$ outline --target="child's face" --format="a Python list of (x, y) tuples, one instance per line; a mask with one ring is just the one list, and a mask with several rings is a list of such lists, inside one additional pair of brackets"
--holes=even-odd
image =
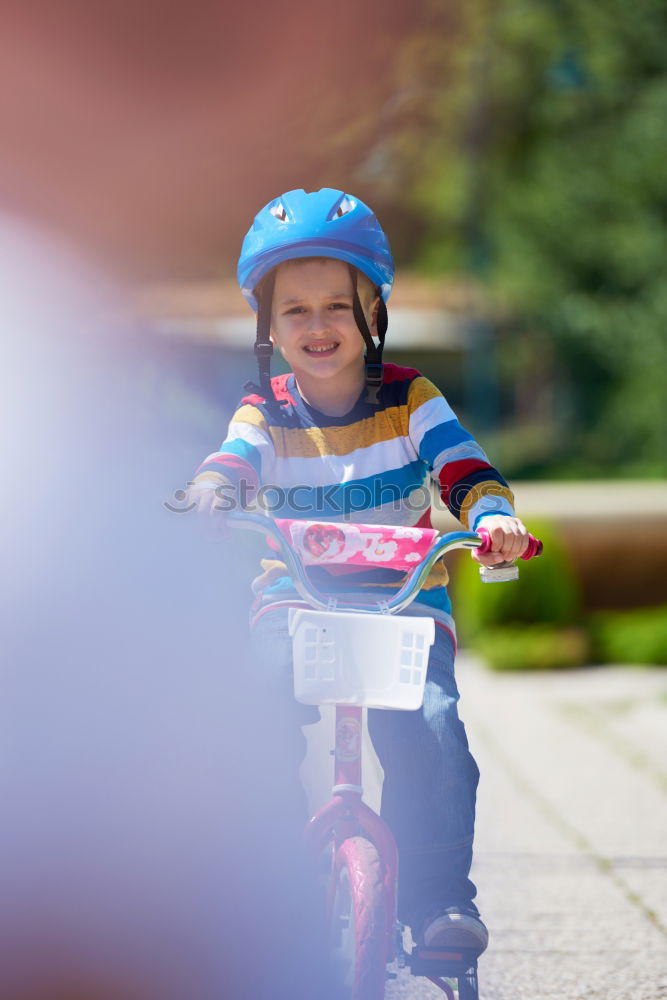
[[(278, 266), (274, 290), (272, 316), (272, 338), (297, 377), (340, 380), (341, 386), (352, 374), (357, 380), (363, 369), (364, 343), (354, 319), (352, 308), (353, 288), (348, 266), (339, 260), (323, 259), (291, 262)], [(359, 294), (371, 332), (375, 333), (377, 305), (364, 281), (359, 281)]]

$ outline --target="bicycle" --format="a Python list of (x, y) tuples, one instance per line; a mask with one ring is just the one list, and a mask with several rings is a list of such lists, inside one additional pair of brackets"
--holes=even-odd
[[(329, 858), (327, 904), (332, 960), (344, 996), (352, 1000), (383, 1000), (388, 966), (392, 961), (433, 982), (451, 1000), (456, 998), (448, 979), (456, 981), (458, 1000), (478, 1000), (477, 951), (473, 949), (434, 950), (415, 945), (409, 955), (403, 951), (402, 928), (397, 921), (398, 850), (390, 828), (362, 799), (361, 764), (363, 710), (369, 708), (417, 710), (422, 704), (429, 652), (436, 630), (432, 617), (394, 617), (414, 600), (437, 560), (456, 548), (491, 550), (488, 533), (458, 531), (439, 536), (435, 530), (303, 521), (273, 520), (262, 515), (247, 513), (228, 516), (234, 526), (263, 532), (279, 550), (302, 601), (276, 601), (267, 607), (289, 606), (289, 629), (293, 643), (295, 698), (309, 705), (335, 704), (334, 784), (331, 799), (309, 820), (305, 841), (314, 859)], [(383, 564), (397, 566), (398, 558), (388, 561), (383, 558), (399, 540), (409, 540), (411, 566), (402, 585), (390, 599), (372, 604), (338, 600), (319, 592), (307, 576), (307, 565), (359, 562), (368, 556), (368, 546), (382, 546)], [(479, 568), (485, 583), (515, 579), (518, 572), (513, 564)], [(522, 560), (541, 554), (541, 542), (529, 535), (529, 547)]]

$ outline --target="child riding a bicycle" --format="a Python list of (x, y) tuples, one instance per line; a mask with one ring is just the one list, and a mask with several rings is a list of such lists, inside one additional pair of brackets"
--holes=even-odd
[[(451, 512), (471, 531), (483, 524), (492, 539), (492, 552), (473, 556), (488, 566), (519, 558), (528, 546), (528, 532), (513, 510), (513, 497), (504, 479), (458, 420), (439, 390), (417, 370), (381, 362), (394, 265), (387, 239), (372, 211), (360, 200), (339, 190), (323, 189), (317, 192), (291, 191), (272, 201), (258, 214), (243, 243), (237, 275), (244, 295), (256, 312), (259, 384), (244, 398), (232, 418), (225, 441), (199, 468), (188, 495), (198, 508), (220, 518), (244, 497), (259, 495), (264, 510), (275, 517), (421, 527), (430, 526), (431, 483)], [(410, 612), (436, 618), (436, 639), (431, 649), (423, 708), (416, 712), (369, 711), (369, 731), (385, 773), (381, 812), (394, 832), (400, 853), (399, 918), (412, 928), (414, 938), (427, 947), (470, 947), (483, 952), (489, 937), (475, 904), (476, 889), (470, 878), (478, 771), (456, 708), (459, 697), (454, 672), (455, 636), (444, 565), (437, 563)], [(295, 592), (283, 562), (267, 558), (254, 585), (259, 611), (252, 636), (257, 661), (296, 727), (305, 722), (290, 694), (291, 648), (287, 628), (288, 602)], [(399, 588), (404, 573), (380, 559), (368, 565), (310, 566), (309, 573), (321, 592), (343, 596), (363, 592), (376, 600)], [(269, 359), (275, 344), (291, 368), (291, 374), (270, 378)], [(313, 535), (309, 542), (319, 554), (338, 540)], [(294, 742), (296, 757), (303, 746)]]

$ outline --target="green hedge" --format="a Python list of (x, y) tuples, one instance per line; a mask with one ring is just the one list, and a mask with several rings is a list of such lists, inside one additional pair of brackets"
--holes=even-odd
[(554, 527), (548, 522), (530, 522), (530, 530), (544, 541), (544, 552), (540, 557), (528, 562), (519, 561), (519, 580), (514, 582), (487, 584), (480, 582), (479, 565), (466, 554), (458, 562), (453, 573), (452, 588), (454, 614), (462, 641), (474, 643), (475, 639), (489, 630), (507, 626), (530, 625), (572, 626), (580, 623), (581, 615), (580, 589), (570, 561)]
[(602, 612), (592, 616), (589, 624), (593, 645), (593, 654), (596, 661), (623, 664), (634, 664), (667, 665), (667, 605), (621, 612)]
[(590, 658), (590, 640), (585, 630), (573, 627), (555, 627), (547, 625), (524, 625), (520, 626), (508, 626), (489, 629), (480, 634), (475, 641), (475, 649), (493, 669), (503, 671), (560, 669), (584, 666)]
[(530, 529), (545, 542), (543, 556), (528, 562), (519, 561), (520, 576), (517, 582), (485, 584), (480, 581), (479, 565), (466, 554), (460, 558), (453, 573), (452, 588), (454, 613), (462, 644), (468, 644), (485, 659), (489, 666), (498, 670), (540, 670), (582, 666), (586, 662), (667, 665), (667, 606), (617, 612), (600, 612), (583, 620), (579, 585), (565, 549), (552, 525), (545, 522), (530, 522)]

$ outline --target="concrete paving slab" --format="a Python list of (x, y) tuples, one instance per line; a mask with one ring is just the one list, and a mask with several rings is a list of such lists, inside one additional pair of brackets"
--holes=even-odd
[[(551, 675), (499, 675), (467, 667), (464, 656), (458, 666), (464, 717), (475, 727), (478, 737), (489, 745), (539, 807), (580, 846), (604, 856), (628, 855), (659, 856), (664, 852), (667, 827), (667, 794), (652, 775), (630, 758), (611, 740), (601, 740), (597, 728), (588, 722), (590, 713), (581, 708), (589, 697), (602, 704), (608, 676), (614, 671), (602, 668)], [(592, 677), (598, 678), (600, 698), (588, 693)], [(665, 730), (667, 734), (667, 707), (665, 703)], [(667, 677), (658, 672), (666, 687)], [(640, 675), (635, 673), (634, 682), (639, 683)]]
[(667, 791), (667, 702), (660, 695), (637, 695), (633, 693), (610, 704), (587, 703), (584, 710), (588, 713), (588, 725), (596, 728), (599, 739), (613, 743), (615, 750), (637, 767), (646, 771), (663, 788)]

